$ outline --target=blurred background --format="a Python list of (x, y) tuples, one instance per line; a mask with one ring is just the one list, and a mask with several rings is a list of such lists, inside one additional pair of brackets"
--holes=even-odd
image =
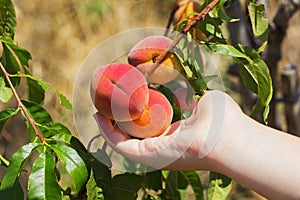
[[(53, 0), (49, 1), (33, 0), (13, 0), (15, 6), (17, 17), (17, 27), (15, 40), (18, 45), (27, 49), (32, 53), (32, 59), (30, 65), (33, 74), (38, 77), (52, 84), (72, 101), (73, 85), (79, 69), (82, 63), (92, 49), (98, 44), (115, 34), (129, 29), (143, 27), (166, 27), (170, 13), (175, 0), (66, 0)], [(300, 11), (292, 17), (289, 23), (289, 27), (282, 46), (282, 58), (279, 63), (279, 69), (289, 63), (300, 66), (300, 42), (299, 38), (300, 28)], [(26, 142), (26, 134), (20, 137), (21, 130), (26, 130), (24, 122), (21, 116), (19, 116), (9, 122), (3, 131), (0, 136), (0, 153), (8, 158), (20, 146)], [(55, 121), (59, 121), (65, 124), (74, 133), (76, 133), (72, 112), (68, 111), (60, 106), (59, 101), (54, 93), (49, 90), (46, 97), (45, 106), (53, 117)], [(240, 186), (236, 186), (238, 189), (232, 192), (231, 199), (260, 199), (260, 197)], [(271, 20), (276, 13), (280, 0), (268, 0), (267, 17)], [(19, 89), (20, 94), (25, 93), (25, 89), (21, 87)]]

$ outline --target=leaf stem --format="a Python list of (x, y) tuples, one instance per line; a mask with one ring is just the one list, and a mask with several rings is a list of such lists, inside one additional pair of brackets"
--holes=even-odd
[(199, 13), (194, 17), (192, 21), (190, 21), (187, 25), (181, 32), (165, 50), (164, 52), (163, 52), (155, 59), (154, 64), (150, 69), (145, 75), (146, 79), (156, 70), (167, 55), (167, 54), (173, 50), (173, 49), (179, 42), (187, 33), (190, 29), (196, 25), (199, 21), (204, 19), (207, 14), (216, 6), (219, 0), (214, 0), (209, 4)]
[(43, 144), (45, 141), (45, 139), (39, 131), (35, 124), (35, 122), (33, 118), (31, 117), (26, 108), (21, 101), (21, 100), (14, 87), (10, 79), (10, 75), (5, 69), (1, 62), (0, 61), (0, 66), (1, 70), (3, 73), (16, 99), (18, 103), (18, 106), (22, 111), (25, 115), (27, 119), (33, 128), (35, 132), (35, 134), (42, 142)]
[(7, 160), (0, 154), (0, 162), (2, 162), (4, 166), (8, 167), (9, 165), (9, 161)]

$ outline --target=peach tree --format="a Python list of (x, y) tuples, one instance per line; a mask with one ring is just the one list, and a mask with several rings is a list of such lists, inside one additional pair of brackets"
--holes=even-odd
[[(44, 106), (45, 94), (48, 89), (52, 89), (60, 99), (60, 103), (65, 109), (72, 110), (72, 106), (65, 96), (51, 84), (31, 74), (29, 63), (31, 56), (29, 51), (17, 45), (14, 39), (17, 24), (14, 6), (11, 0), (0, 0), (0, 41), (2, 45), (2, 53), (0, 61), (0, 101), (8, 106), (0, 112), (0, 131), (4, 128), (7, 121), (21, 113), (27, 125), (30, 142), (20, 148), (9, 158), (0, 155), (0, 164), (7, 169), (0, 185), (0, 196), (4, 199), (140, 199), (184, 199), (187, 193), (187, 188), (191, 187), (195, 199), (226, 199), (231, 189), (233, 181), (227, 176), (210, 171), (209, 181), (206, 185), (202, 184), (197, 171), (173, 171), (159, 170), (143, 173), (124, 173), (113, 175), (111, 169), (95, 158), (64, 124), (54, 121)], [(213, 77), (203, 76), (201, 62), (192, 55), (199, 50), (199, 46), (205, 47), (209, 51), (225, 56), (232, 57), (234, 61), (240, 65), (240, 72), (244, 85), (257, 95), (257, 101), (253, 109), (252, 116), (260, 114), (266, 123), (272, 96), (272, 85), (267, 64), (261, 59), (260, 54), (267, 44), (268, 22), (263, 16), (264, 6), (253, 0), (248, 0), (247, 5), (253, 35), (262, 41), (262, 45), (256, 49), (240, 45), (232, 46), (224, 36), (221, 26), (225, 23), (233, 23), (238, 20), (226, 15), (223, 8), (225, 4), (229, 3), (225, 0), (207, 0), (200, 3), (193, 1), (185, 1), (184, 6), (176, 2), (171, 16), (169, 25), (173, 22), (174, 28), (178, 33), (172, 43), (155, 58), (157, 63), (163, 60), (169, 50), (174, 49), (178, 58), (184, 69), (184, 75), (193, 88), (193, 94), (200, 96), (209, 88), (207, 84)], [(17, 90), (21, 83), (26, 85), (27, 93), (26, 98), (22, 99)], [(170, 101), (174, 109), (173, 121), (180, 118), (174, 101)], [(174, 95), (164, 87), (157, 88), (167, 97)], [(23, 173), (28, 174), (25, 184), (20, 182), (20, 178)], [(16, 107), (9, 107), (12, 97), (17, 101)], [(185, 37), (197, 41), (197, 44), (186, 42)]]

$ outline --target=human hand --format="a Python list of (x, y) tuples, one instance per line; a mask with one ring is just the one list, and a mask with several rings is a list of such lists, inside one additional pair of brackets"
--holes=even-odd
[(226, 94), (220, 91), (207, 91), (198, 103), (191, 116), (187, 119), (176, 122), (170, 125), (164, 133), (158, 137), (148, 138), (141, 140), (132, 138), (121, 130), (117, 126), (113, 125), (111, 120), (103, 116), (99, 113), (96, 113), (96, 119), (105, 139), (114, 150), (128, 158), (134, 161), (142, 163), (158, 169), (189, 170), (203, 170), (212, 168), (214, 157), (211, 153), (218, 141), (220, 137), (224, 134), (227, 127), (233, 125), (230, 121), (240, 113), (242, 113), (238, 105)]

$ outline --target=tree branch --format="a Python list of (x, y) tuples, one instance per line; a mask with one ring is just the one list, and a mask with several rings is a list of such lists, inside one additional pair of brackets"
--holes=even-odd
[(156, 58), (154, 64), (150, 69), (145, 75), (146, 79), (157, 69), (166, 56), (167, 56), (168, 52), (172, 51), (173, 49), (179, 42), (187, 33), (190, 29), (196, 25), (199, 21), (204, 19), (207, 14), (217, 5), (218, 1), (219, 0), (214, 0), (204, 8), (199, 14), (194, 17), (192, 21), (190, 21), (187, 25), (182, 31), (173, 41), (167, 49), (157, 57)]
[(35, 132), (35, 134), (44, 144), (45, 140), (45, 139), (39, 131), (35, 124), (35, 122), (33, 118), (31, 117), (26, 108), (21, 101), (21, 100), (14, 87), (10, 79), (10, 75), (5, 69), (1, 62), (0, 61), (0, 66), (1, 70), (3, 73), (8, 83), (10, 88), (11, 88), (12, 92), (16, 99), (18, 103), (18, 106), (22, 111), (25, 115), (27, 119), (33, 128)]

